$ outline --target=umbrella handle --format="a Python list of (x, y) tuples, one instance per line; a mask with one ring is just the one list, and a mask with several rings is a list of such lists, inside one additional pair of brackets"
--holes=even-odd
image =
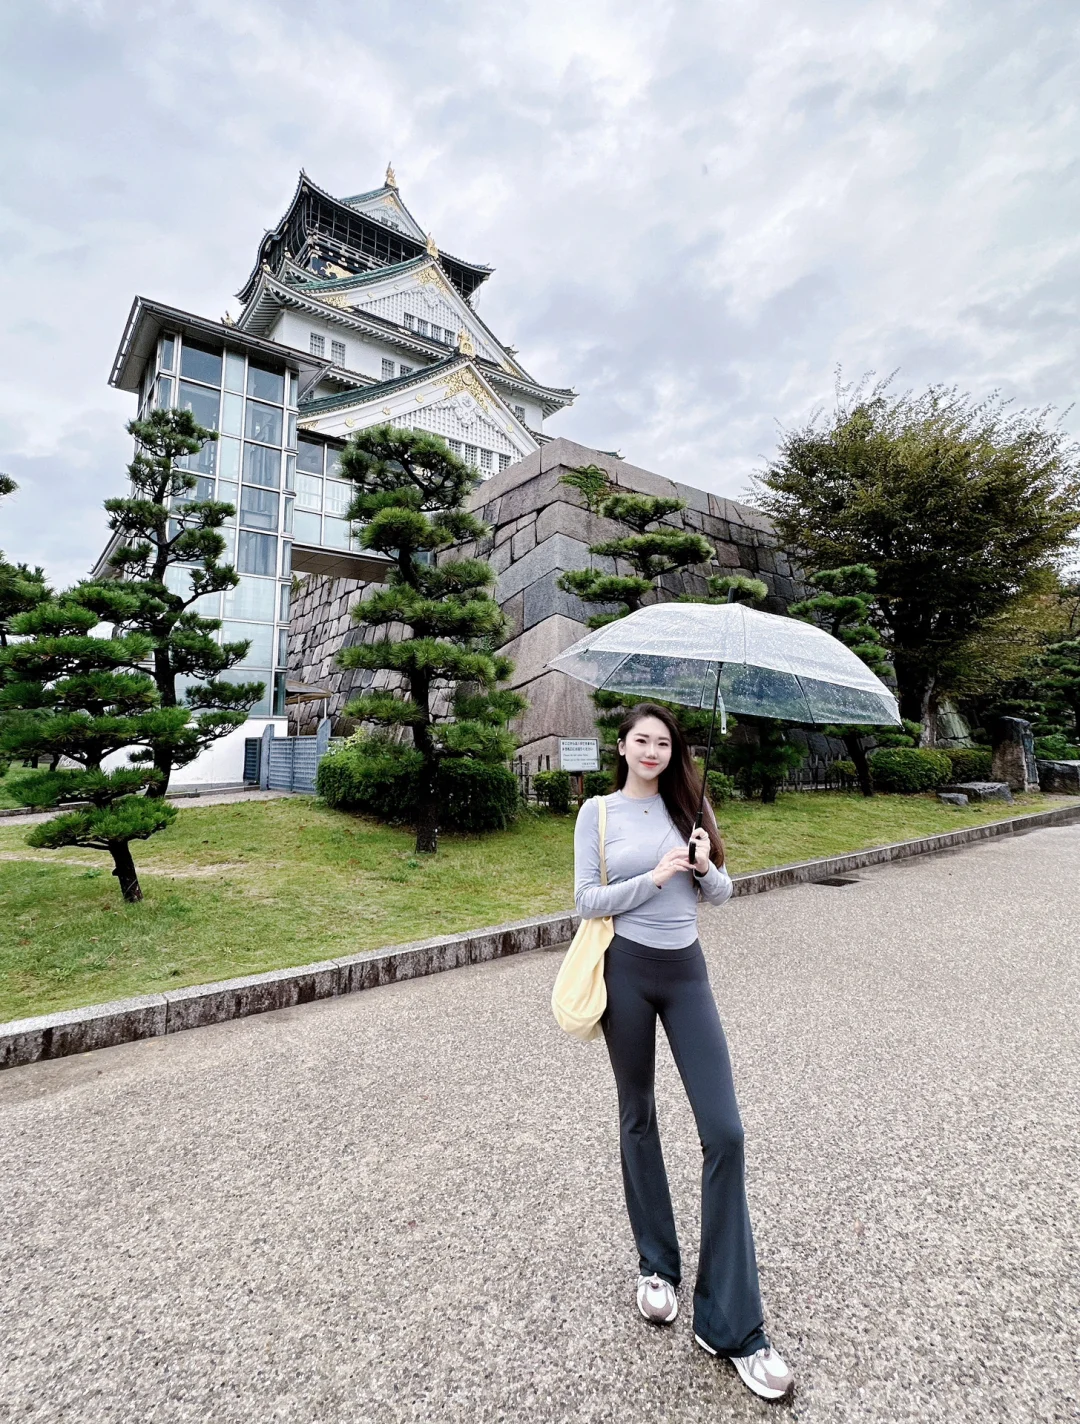
[[(703, 820), (703, 809), (716, 715), (718, 704), (721, 714), (721, 733), (725, 736), (727, 729), (727, 719), (726, 708), (719, 691), (720, 677), (723, 664), (718, 664), (710, 730), (702, 776), (702, 785), (698, 811), (694, 825), (695, 830), (701, 827)], [(691, 839), (688, 846), (688, 853), (691, 866), (695, 866), (697, 846)]]

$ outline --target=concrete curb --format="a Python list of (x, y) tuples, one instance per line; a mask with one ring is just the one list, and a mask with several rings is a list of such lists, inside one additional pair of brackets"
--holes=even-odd
[[(200, 985), (0, 1024), (0, 1069), (25, 1065), (328, 998), (538, 949), (565, 945), (572, 937), (580, 917), (569, 911), (480, 930), (422, 940), (371, 952), (230, 980)], [(1004, 835), (1018, 834), (1080, 820), (1080, 804), (869, 849), (733, 876), (736, 897), (805, 884), (879, 864), (947, 850)]]

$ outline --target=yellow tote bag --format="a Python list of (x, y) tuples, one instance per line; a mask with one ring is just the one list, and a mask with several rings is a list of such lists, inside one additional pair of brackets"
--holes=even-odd
[[(552, 996), (552, 1010), (556, 1020), (567, 1033), (582, 1041), (589, 1041), (601, 1035), (600, 1020), (606, 1008), (606, 987), (604, 977), (604, 955), (614, 935), (612, 916), (583, 918), (565, 956), (556, 979)], [(605, 850), (606, 818), (606, 798), (597, 796), (601, 883), (608, 884)]]

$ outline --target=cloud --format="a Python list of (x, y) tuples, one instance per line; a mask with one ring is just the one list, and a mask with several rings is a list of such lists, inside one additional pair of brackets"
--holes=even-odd
[(112, 355), (136, 291), (215, 317), (226, 309), (304, 167), (319, 184), (343, 195), (375, 186), (392, 157), (407, 204), (447, 250), (498, 268), (479, 298), (484, 316), (540, 379), (577, 387), (578, 403), (548, 427), (701, 486), (738, 496), (775, 444), (776, 423), (793, 424), (830, 396), (834, 369), (898, 371), (900, 384), (953, 381), (979, 395), (997, 387), (1023, 404), (1070, 406), (1080, 373), (1076, 347), (1078, 17), (1057, 2), (927, 0), (869, 6), (856, 0), (774, 0), (773, 4), (527, 0), (510, 10), (483, 0), (420, 0), (409, 7), (316, 0), (301, 11), (278, 0), (50, 3), (5, 15), (0, 110), (8, 135), (0, 212), (4, 339), (0, 353), (0, 461), (24, 486), (0, 511), (0, 545), (69, 581), (99, 553), (104, 527), (99, 501), (122, 486), (131, 402), (106, 387)]

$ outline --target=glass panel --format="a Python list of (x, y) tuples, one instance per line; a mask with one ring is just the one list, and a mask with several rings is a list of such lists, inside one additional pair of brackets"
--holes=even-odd
[(269, 668), (250, 668), (245, 665), (228, 670), (219, 675), (222, 680), (234, 683), (260, 682), (264, 684), (263, 696), (250, 708), (249, 715), (256, 717), (270, 716), (272, 674)]
[(217, 498), (219, 502), (229, 504), (234, 507), (234, 514), (226, 519), (226, 523), (231, 524), (235, 523), (235, 508), (239, 495), (238, 485), (231, 481), (218, 480)]
[(218, 427), (219, 393), (181, 380), (179, 388), (179, 408), (190, 410), (198, 423), (205, 428), (216, 430)]
[[(276, 584), (267, 578), (241, 577), (238, 586), (224, 592), (224, 613), (226, 617), (272, 621), (274, 617), (275, 592)], [(251, 539), (265, 539), (260, 535), (241, 535)]]
[(219, 387), (221, 383), (222, 371), (222, 356), (221, 351), (194, 343), (185, 338), (181, 352), (181, 376)]
[(265, 444), (280, 446), (282, 434), (282, 413), (280, 409), (249, 400), (247, 404), (246, 421), (246, 432), (248, 439), (260, 441)]
[(250, 640), (251, 645), (240, 666), (253, 665), (264, 666), (272, 661), (274, 637), (274, 625), (249, 622), (225, 621), (222, 628), (222, 642)]
[(288, 627), (280, 627), (278, 630), (278, 649), (277, 664), (280, 668), (286, 666), (288, 661)]
[(296, 407), (298, 400), (298, 376), (296, 372), (290, 370), (288, 378), (288, 404), (293, 407)]
[(240, 480), (240, 457), (241, 449), (240, 442), (226, 437), (217, 441), (219, 453), (218, 473), (219, 478), (231, 480)]
[(222, 421), (221, 429), (227, 434), (241, 436), (243, 428), (243, 400), (242, 396), (226, 393), (223, 398)]
[(259, 399), (278, 403), (282, 403), (284, 396), (284, 378), (282, 374), (265, 370), (252, 365), (248, 368), (247, 394)]
[(291, 575), (292, 541), (288, 539), (283, 539), (282, 544), (281, 567), (280, 571), (281, 575), (286, 576)]
[(168, 378), (159, 378), (157, 383), (155, 403), (158, 408), (163, 409), (171, 408), (173, 401), (173, 394), (174, 382)]
[(326, 517), (324, 521), (324, 544), (329, 547), (347, 549), (349, 545), (350, 526), (347, 521), (330, 517)]
[(244, 485), (241, 492), (240, 517), (241, 525), (264, 530), (277, 530), (278, 514), (279, 497), (276, 492)]
[(321, 443), (313, 442), (302, 437), (298, 440), (297, 451), (297, 466), (299, 470), (314, 474), (321, 475), (323, 471), (323, 457), (324, 447)]
[(195, 600), (190, 609), (202, 617), (216, 619), (220, 617), (221, 603), (221, 593), (209, 593)]
[(273, 716), (286, 716), (285, 700), (286, 696), (286, 674), (283, 670), (274, 674), (273, 695)]
[[(239, 572), (274, 577), (277, 572), (277, 538), (272, 535), (241, 530), (238, 543), (237, 568)], [(265, 616), (272, 617), (272, 611)]]
[(297, 416), (293, 413), (289, 413), (287, 419), (287, 439), (286, 443), (289, 448), (295, 448), (297, 441)]
[(280, 584), (279, 603), (279, 610), (278, 617), (283, 621), (288, 621), (290, 616), (291, 592), (291, 585), (287, 583)]
[(310, 510), (322, 510), (322, 480), (310, 475), (302, 474), (298, 476), (297, 503), (298, 508)]
[(354, 493), (352, 486), (327, 479), (325, 489), (325, 509), (327, 513), (342, 516), (351, 504)]
[(321, 515), (302, 511), (298, 508), (294, 513), (294, 524), (293, 533), (296, 540), (303, 543), (316, 544), (321, 544)]
[(331, 447), (327, 447), (327, 475), (333, 477), (341, 474), (341, 456), (342, 452)]
[(198, 453), (180, 458), (176, 463), (181, 467), (193, 472), (209, 475), (214, 475), (216, 465), (217, 441), (206, 441)]
[(239, 353), (227, 352), (225, 360), (225, 387), (226, 391), (243, 392), (245, 381), (245, 357)]
[(286, 498), (284, 502), (282, 529), (283, 533), (292, 533), (294, 500)]
[(162, 369), (171, 371), (173, 367), (175, 351), (175, 338), (170, 335), (162, 337), (161, 348), (160, 365)]
[(295, 455), (286, 455), (286, 462), (285, 488), (291, 491), (296, 489), (296, 459)]
[(247, 482), (277, 489), (280, 482), (280, 464), (281, 458), (280, 451), (247, 444), (244, 448), (244, 478)]

